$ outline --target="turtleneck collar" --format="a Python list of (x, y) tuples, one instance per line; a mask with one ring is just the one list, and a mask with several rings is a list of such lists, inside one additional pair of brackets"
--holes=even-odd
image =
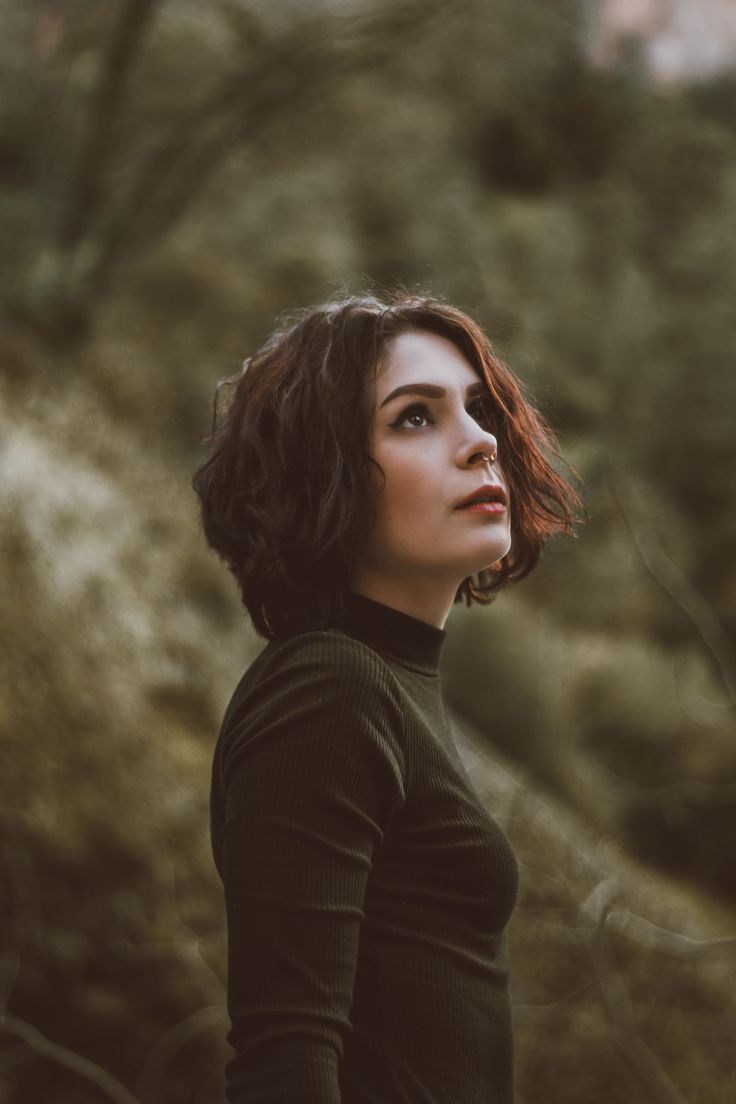
[(437, 675), (444, 641), (447, 634), (445, 630), (350, 590), (347, 597), (347, 610), (335, 625), (343, 631), (403, 665), (427, 675)]

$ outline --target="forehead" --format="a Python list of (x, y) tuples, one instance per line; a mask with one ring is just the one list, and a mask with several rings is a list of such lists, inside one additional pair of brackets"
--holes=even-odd
[(376, 397), (378, 402), (395, 387), (407, 383), (435, 383), (441, 386), (464, 389), (479, 378), (478, 373), (455, 344), (447, 338), (427, 331), (410, 331), (399, 334), (388, 343), (376, 380)]

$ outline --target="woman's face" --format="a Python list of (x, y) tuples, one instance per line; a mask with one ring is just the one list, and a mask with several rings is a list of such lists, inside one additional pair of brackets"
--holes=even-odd
[[(385, 473), (386, 483), (382, 490), (380, 474), (376, 471), (377, 517), (358, 570), (360, 579), (371, 583), (374, 594), (383, 582), (390, 594), (392, 586), (420, 590), (440, 587), (452, 595), (465, 578), (499, 561), (511, 547), (508, 490), (498, 461), (490, 466), (480, 454), (493, 457), (498, 446), (487, 419), (491, 400), (484, 382), (451, 340), (425, 331), (404, 332), (391, 341), (376, 382), (371, 454)], [(504, 510), (458, 509), (458, 504), (483, 485), (501, 484), (506, 501)]]

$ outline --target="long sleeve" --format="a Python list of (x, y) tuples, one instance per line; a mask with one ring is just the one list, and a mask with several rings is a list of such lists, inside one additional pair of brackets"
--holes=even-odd
[(227, 1066), (227, 1096), (232, 1104), (341, 1104), (339, 1073), (352, 1000), (367, 879), (389, 822), (405, 797), (405, 764), (400, 697), (388, 672), (368, 649), (350, 639), (311, 634), (286, 646), (242, 711), (235, 710), (228, 723), (222, 759), (224, 806), (221, 861), (228, 924), (228, 1001), (234, 1057)]

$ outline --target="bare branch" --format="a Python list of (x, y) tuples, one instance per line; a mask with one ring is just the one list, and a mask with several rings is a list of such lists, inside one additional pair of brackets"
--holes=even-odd
[(729, 955), (736, 955), (736, 936), (707, 939), (699, 939), (662, 927), (626, 909), (612, 909), (607, 914), (605, 922), (608, 928), (622, 934), (640, 946), (680, 959), (702, 960), (707, 959), (720, 959)]
[(635, 1017), (615, 957), (605, 925), (606, 915), (605, 910), (590, 940), (590, 953), (599, 990), (613, 1030), (613, 1037), (617, 1048), (638, 1081), (648, 1092), (649, 1098), (659, 1104), (686, 1104), (685, 1100), (671, 1081), (655, 1056), (646, 1045), (634, 1027)]
[(137, 1094), (141, 1101), (156, 1101), (159, 1086), (168, 1068), (178, 1052), (193, 1038), (205, 1031), (228, 1022), (227, 1009), (222, 1006), (211, 1006), (202, 1008), (169, 1029), (162, 1037), (149, 1056), (137, 1083)]
[[(691, 583), (681, 570), (667, 555), (649, 518), (651, 513), (643, 500), (644, 493), (641, 479), (617, 469), (615, 479), (610, 478), (611, 490), (643, 561), (653, 578), (675, 601), (695, 625), (719, 667), (731, 703), (736, 704), (736, 651), (722, 625), (706, 599)], [(619, 493), (622, 483), (625, 488), (624, 494)]]
[(558, 1016), (561, 1009), (575, 1004), (579, 998), (590, 992), (595, 982), (591, 979), (576, 987), (567, 993), (552, 1001), (539, 1004), (513, 1004), (513, 1019), (515, 1024), (541, 1022), (552, 1016)]
[(60, 230), (60, 244), (65, 251), (73, 251), (79, 244), (104, 201), (103, 176), (113, 149), (116, 119), (120, 110), (126, 83), (144, 33), (160, 0), (126, 0), (121, 10), (117, 26), (101, 59), (98, 84), (89, 97), (89, 108), (79, 161), (72, 187), (68, 209)]
[(266, 46), (261, 46), (256, 64), (232, 74), (195, 114), (178, 125), (142, 165), (127, 195), (122, 198), (89, 279), (90, 283), (103, 288), (118, 262), (148, 250), (178, 223), (228, 156), (271, 124), (290, 106), (315, 97), (345, 76), (371, 67), (387, 57), (403, 35), (425, 27), (434, 9), (419, 0), (404, 0), (401, 6), (363, 13), (324, 13), (301, 22)]
[(197, 983), (203, 996), (214, 1004), (225, 1001), (225, 990), (221, 981), (203, 956), (197, 939), (187, 940), (175, 940), (156, 942), (132, 942), (120, 939), (110, 945), (110, 950), (127, 959), (145, 959), (170, 960), (173, 955), (179, 957), (187, 968), (192, 969), (192, 980)]
[(51, 1041), (33, 1026), (6, 1012), (0, 1019), (0, 1029), (22, 1040), (36, 1053), (72, 1071), (95, 1085), (110, 1100), (117, 1104), (140, 1104), (139, 1100), (132, 1094), (115, 1078), (101, 1067), (80, 1055)]
[(129, 940), (117, 939), (111, 946), (120, 956), (139, 958), (144, 957), (167, 958), (173, 954), (179, 956), (192, 971), (192, 978), (199, 987), (208, 1005), (212, 1007), (226, 1006), (226, 989), (221, 979), (202, 954), (202, 940), (183, 918), (177, 897), (175, 865), (169, 855), (162, 857), (160, 870), (165, 873), (165, 883), (169, 894), (171, 909), (175, 916), (182, 938), (175, 937), (166, 941), (147, 941), (133, 943)]

